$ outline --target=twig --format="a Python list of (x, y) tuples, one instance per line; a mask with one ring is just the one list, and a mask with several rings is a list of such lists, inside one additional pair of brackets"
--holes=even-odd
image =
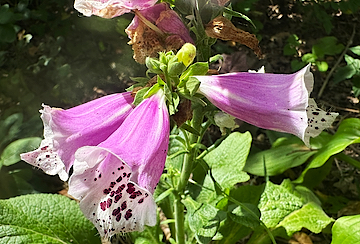
[(322, 95), (326, 87), (328, 82), (329, 82), (330, 78), (335, 70), (342, 60), (345, 54), (349, 48), (350, 46), (353, 42), (354, 37), (356, 32), (356, 26), (354, 23), (353, 30), (352, 34), (346, 46), (340, 56), (337, 60), (335, 64), (330, 71), (327, 76), (318, 94), (318, 98), (320, 98)]

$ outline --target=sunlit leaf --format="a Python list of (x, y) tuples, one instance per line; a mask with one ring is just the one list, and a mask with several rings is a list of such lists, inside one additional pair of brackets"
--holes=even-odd
[(355, 215), (353, 216), (345, 216), (340, 218), (336, 220), (332, 228), (332, 240), (331, 244), (341, 244), (356, 243), (360, 243), (360, 215)]

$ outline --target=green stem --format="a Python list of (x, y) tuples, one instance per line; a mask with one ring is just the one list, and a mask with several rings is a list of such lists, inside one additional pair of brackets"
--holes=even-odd
[(358, 168), (360, 168), (360, 162), (354, 159), (343, 153), (340, 153), (336, 155), (336, 159), (337, 158), (346, 162)]
[[(184, 216), (184, 206), (181, 201), (183, 195), (192, 171), (197, 152), (197, 149), (193, 148), (189, 148), (188, 151), (190, 152), (185, 154), (179, 181), (176, 187), (175, 196), (176, 200), (174, 202), (175, 217), (176, 239), (177, 244), (185, 244), (185, 239)], [(200, 131), (201, 125), (203, 118), (202, 106), (198, 106), (200, 107), (194, 109), (193, 114), (193, 118), (191, 122), (191, 126), (198, 131)], [(198, 136), (194, 134), (190, 134), (187, 145), (190, 145), (198, 141)]]

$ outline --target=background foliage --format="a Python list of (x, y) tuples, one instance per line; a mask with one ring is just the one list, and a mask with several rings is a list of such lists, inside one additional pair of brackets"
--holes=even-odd
[[(263, 130), (244, 124), (224, 141), (216, 127), (210, 127), (210, 135), (204, 137), (204, 144), (210, 147), (214, 142), (217, 147), (203, 158), (194, 170), (188, 196), (182, 200), (187, 210), (186, 216), (189, 241), (203, 243), (270, 243), (269, 235), (259, 221), (259, 216), (279, 243), (287, 243), (291, 237), (299, 243), (307, 243), (299, 237), (304, 233), (314, 243), (360, 243), (359, 160), (360, 125), (359, 114), (360, 77), (360, 47), (359, 18), (360, 2), (356, 0), (339, 1), (325, 0), (244, 0), (232, 2), (232, 8), (250, 17), (256, 28), (239, 18), (231, 19), (237, 26), (257, 35), (263, 52), (263, 59), (259, 60), (246, 48), (236, 43), (219, 41), (213, 46), (212, 54), (223, 53), (224, 59), (220, 72), (245, 71), (265, 65), (267, 72), (291, 73), (311, 61), (315, 77), (315, 86), (313, 95), (324, 108), (341, 112), (335, 127), (312, 141), (312, 151), (305, 147), (299, 139), (284, 134)], [(74, 202), (57, 195), (47, 198), (43, 195), (22, 195), (40, 193), (61, 193), (66, 195), (66, 187), (58, 178), (46, 175), (21, 161), (18, 154), (36, 148), (42, 138), (42, 126), (38, 111), (43, 103), (57, 107), (68, 108), (104, 95), (122, 91), (131, 84), (130, 77), (143, 76), (146, 69), (133, 61), (131, 48), (127, 45), (128, 39), (124, 31), (133, 16), (127, 15), (109, 20), (96, 17), (87, 18), (79, 15), (73, 8), (73, 1), (63, 0), (38, 1), (26, 0), (16, 1), (2, 0), (0, 10), (0, 197), (0, 221), (3, 226), (18, 224), (7, 214), (17, 208), (34, 206), (45, 197), (44, 207), (50, 211), (55, 202), (66, 209), (79, 219), (64, 219), (60, 221), (63, 227), (45, 237), (40, 234), (50, 230), (40, 223), (46, 215), (40, 215), (38, 228), (33, 240), (54, 240), (69, 243), (83, 243), (83, 238), (88, 238), (96, 243), (100, 242), (90, 223), (83, 219)], [(114, 238), (112, 242), (159, 243), (169, 239), (166, 229), (172, 228), (173, 222), (161, 219), (166, 226), (149, 228), (144, 233), (135, 233), (122, 238)], [(157, 191), (157, 202), (167, 217), (171, 220), (171, 193), (168, 182), (168, 174), (163, 177)], [(76, 221), (85, 233), (70, 240), (66, 234), (68, 221)], [(167, 160), (167, 168), (176, 171), (181, 161), (181, 154)], [(0, 236), (1, 243), (20, 234), (14, 229), (6, 229)], [(174, 151), (181, 147), (175, 139), (170, 142)], [(230, 157), (224, 154), (225, 148)], [(212, 174), (206, 174), (210, 168)], [(11, 216), (18, 216), (15, 211)]]

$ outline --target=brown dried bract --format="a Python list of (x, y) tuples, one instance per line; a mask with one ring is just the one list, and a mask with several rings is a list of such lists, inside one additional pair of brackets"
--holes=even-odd
[(253, 50), (255, 54), (259, 57), (261, 56), (261, 52), (258, 41), (255, 35), (249, 33), (240, 29), (236, 28), (231, 22), (231, 21), (222, 16), (218, 16), (206, 25), (206, 30), (205, 28), (206, 34), (210, 37), (215, 38), (227, 41), (235, 41), (245, 45)]
[(131, 45), (134, 52), (133, 57), (135, 61), (144, 65), (146, 57), (156, 57), (159, 51), (164, 51), (162, 38), (154, 31), (143, 23), (139, 21), (139, 24), (136, 30), (132, 31), (131, 36), (131, 40), (127, 43)]
[(187, 99), (183, 99), (178, 106), (178, 112), (175, 113), (172, 117), (177, 125), (179, 127), (188, 120), (189, 120), (192, 118), (191, 101)]

